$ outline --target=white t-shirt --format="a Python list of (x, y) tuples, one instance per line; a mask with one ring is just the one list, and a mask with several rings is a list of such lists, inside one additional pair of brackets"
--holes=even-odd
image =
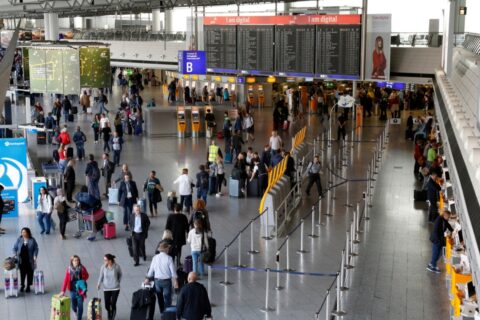
[[(188, 234), (187, 241), (191, 246), (191, 251), (201, 251), (202, 247), (202, 234), (205, 235), (205, 233), (203, 233), (197, 234), (195, 229), (191, 229)], [(208, 244), (208, 242), (204, 240), (204, 245), (207, 246)]]
[(271, 149), (274, 150), (279, 150), (281, 147), (282, 141), (280, 137), (278, 136), (272, 136), (269, 141)]
[(179, 194), (182, 195), (188, 195), (192, 194), (192, 189), (191, 184), (193, 184), (193, 180), (187, 175), (183, 174), (177, 178), (174, 182), (174, 184), (179, 184)]
[(100, 119), (100, 129), (103, 129), (106, 125), (106, 123), (110, 123), (109, 119), (108, 117), (104, 117)]

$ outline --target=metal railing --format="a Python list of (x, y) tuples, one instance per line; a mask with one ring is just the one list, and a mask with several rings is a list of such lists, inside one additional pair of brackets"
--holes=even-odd
[(438, 47), (442, 45), (443, 33), (430, 33), (426, 32), (420, 33), (401, 32), (397, 33), (391, 33), (391, 44), (393, 48), (393, 46), (402, 47)]
[(73, 38), (75, 40), (94, 40), (117, 41), (186, 41), (186, 32), (167, 32), (169, 33), (162, 32), (156, 33), (152, 32), (148, 32), (143, 29), (139, 30), (112, 30), (108, 29), (106, 30), (90, 30), (74, 31)]
[(480, 34), (468, 33), (464, 35), (464, 40), (461, 44), (461, 46), (475, 54), (480, 55)]

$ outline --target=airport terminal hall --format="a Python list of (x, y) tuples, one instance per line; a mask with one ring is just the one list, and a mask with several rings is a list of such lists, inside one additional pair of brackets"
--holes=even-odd
[(4, 96), (0, 111), (0, 267), (0, 320), (480, 320), (480, 310), (476, 292), (480, 279), (480, 0), (16, 0), (0, 0), (0, 95)]

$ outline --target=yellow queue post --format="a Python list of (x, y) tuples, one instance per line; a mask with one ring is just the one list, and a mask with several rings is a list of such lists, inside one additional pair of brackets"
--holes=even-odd
[(177, 126), (178, 138), (185, 138), (186, 128), (186, 120), (185, 107), (181, 106), (178, 106), (177, 109)]
[(199, 107), (193, 106), (192, 105), (191, 113), (192, 133), (192, 137), (195, 138), (199, 137), (201, 128), (200, 115), (200, 111)]

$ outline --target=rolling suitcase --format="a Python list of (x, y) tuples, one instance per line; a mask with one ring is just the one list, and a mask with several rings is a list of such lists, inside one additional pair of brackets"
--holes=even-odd
[(78, 112), (78, 107), (76, 106), (72, 106), (72, 112), (70, 113), (75, 114), (79, 113)]
[(116, 226), (114, 222), (109, 222), (103, 225), (103, 233), (104, 239), (110, 240), (109, 239), (117, 238), (116, 237)]
[(133, 241), (131, 236), (130, 236), (126, 238), (127, 247), (129, 252), (129, 254), (132, 258), (134, 256), (133, 251)]
[(71, 112), (68, 116), (68, 122), (74, 122), (74, 114), (71, 114)]
[(139, 198), (137, 202), (138, 207), (139, 206), (142, 213), (146, 213), (146, 199), (144, 198)]
[[(155, 312), (156, 305), (156, 296), (154, 291), (152, 287), (146, 287), (146, 286), (141, 289), (134, 292), (132, 298), (132, 304), (131, 311), (130, 320), (153, 320)], [(160, 305), (164, 305), (161, 302)], [(161, 307), (161, 312), (163, 311)]]
[(4, 286), (5, 298), (14, 297), (18, 297), (18, 269), (14, 268), (10, 270), (4, 270)]
[(44, 286), (44, 275), (43, 271), (36, 270), (34, 273), (34, 290), (35, 294), (43, 294), (45, 293)]
[(119, 204), (118, 200), (118, 196), (119, 192), (118, 188), (109, 188), (108, 191), (108, 204), (111, 205), (117, 205)]
[(209, 178), (209, 195), (212, 195), (217, 193), (217, 181), (216, 176), (212, 176), (210, 177)]
[(184, 272), (182, 267), (179, 267), (177, 270), (177, 274), (178, 292), (179, 292), (186, 283), (187, 285), (188, 279), (188, 274), (185, 272)]
[(65, 296), (61, 296), (57, 294), (52, 297), (51, 304), (51, 315), (50, 320), (69, 320), (70, 318), (70, 306), (71, 302), (70, 297)]
[(226, 152), (224, 162), (228, 164), (231, 164), (232, 162), (232, 153), (230, 152)]
[(414, 201), (426, 201), (427, 199), (427, 191), (425, 190), (414, 190)]
[(164, 311), (162, 315), (161, 320), (176, 320), (177, 318), (176, 313), (176, 306), (168, 306)]
[(253, 180), (248, 182), (247, 187), (247, 196), (250, 197), (260, 197), (259, 179), (255, 178)]
[(66, 157), (70, 159), (74, 157), (74, 151), (72, 147), (69, 147), (67, 148)]
[(189, 272), (193, 271), (193, 260), (191, 255), (187, 256), (186, 256), (184, 260), (184, 264), (183, 266), (184, 272), (188, 274)]
[(97, 297), (89, 301), (87, 311), (87, 320), (102, 320), (102, 308), (101, 299)]
[(232, 179), (230, 176), (229, 183), (229, 195), (232, 197), (241, 197), (242, 195), (240, 185), (240, 180), (238, 180)]
[(45, 145), (47, 142), (47, 133), (45, 132), (37, 132), (37, 145)]

